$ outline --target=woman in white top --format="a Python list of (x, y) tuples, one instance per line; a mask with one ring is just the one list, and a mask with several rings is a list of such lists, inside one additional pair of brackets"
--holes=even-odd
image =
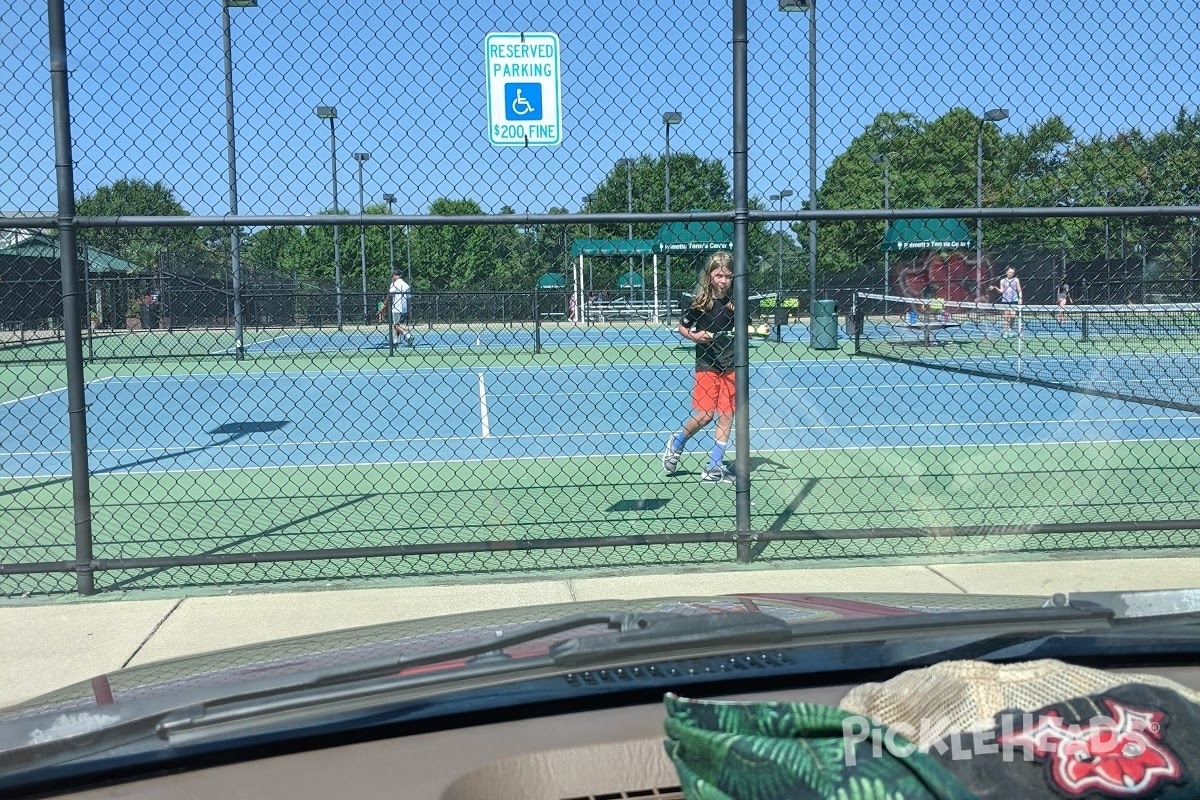
[(1070, 288), (1065, 275), (1057, 286), (1056, 284), (1055, 293), (1056, 303), (1060, 310), (1057, 315), (1058, 322), (1062, 324), (1066, 322), (1066, 316), (1065, 309), (1067, 305), (1071, 303), (1071, 299)]
[[(999, 292), (1000, 296), (999, 302), (1010, 306), (1021, 305), (1023, 301), (1020, 279), (1016, 277), (1016, 268), (1010, 267), (1006, 270), (1005, 277), (1001, 278), (998, 286), (991, 287), (993, 291)], [(1006, 309), (1004, 313), (1005, 325), (1004, 336), (1016, 336), (1016, 326), (1017, 312), (1012, 309)]]

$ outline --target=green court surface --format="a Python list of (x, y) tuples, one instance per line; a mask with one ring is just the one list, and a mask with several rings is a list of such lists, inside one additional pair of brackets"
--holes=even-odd
[[(93, 482), (97, 558), (126, 558), (480, 541), (494, 542), (489, 552), (396, 558), (134, 570), (97, 575), (99, 588), (126, 589), (168, 586), (328, 580), (337, 577), (420, 577), (550, 571), (560, 569), (733, 562), (733, 546), (720, 544), (659, 545), (505, 552), (505, 541), (733, 529), (733, 487), (700, 485), (694, 477), (701, 457), (694, 454), (674, 477), (664, 476), (655, 456), (557, 460), (498, 471), (495, 462), (289, 469), (284, 480), (275, 470), (176, 476), (168, 483), (153, 474), (96, 477)], [(916, 448), (900, 452), (860, 451), (758, 454), (754, 457), (753, 528), (778, 531), (1052, 523), (1187, 518), (1200, 491), (1199, 459), (1192, 448), (1164, 449), (1150, 444), (972, 448), (954, 452)], [(1195, 547), (1195, 531), (885, 539), (769, 543), (755, 550), (761, 560), (868, 559), (939, 555), (994, 555), (1035, 552)], [(34, 561), (70, 559), (70, 485), (61, 482), (3, 497), (4, 550)], [(10, 591), (71, 591), (72, 577), (3, 578)]]

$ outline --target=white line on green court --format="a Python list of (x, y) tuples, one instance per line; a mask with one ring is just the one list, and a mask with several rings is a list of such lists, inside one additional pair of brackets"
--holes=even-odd
[[(66, 391), (68, 387), (63, 387), (52, 389), (37, 393), (32, 395), (24, 396), (1, 402), (0, 406), (26, 401), (53, 394)], [(89, 385), (111, 380), (111, 376), (92, 380), (86, 383)]]
[[(562, 454), (531, 456), (504, 456), (458, 459), (428, 459), (410, 458), (400, 462), (376, 461), (346, 462), (327, 462), (315, 464), (256, 465), (92, 473), (92, 477), (182, 474), (229, 473), (288, 470), (381, 467), (404, 465), (475, 464), (581, 460), (585, 461), (630, 458), (657, 458), (661, 456), (661, 449), (646, 452), (568, 455)], [(1060, 442), (974, 443), (883, 445), (836, 445), (799, 448), (752, 448), (752, 454), (773, 453), (818, 453), (848, 451), (920, 451), (979, 450), (987, 448), (1034, 448), (1068, 446), (1129, 445), (1200, 442), (1200, 437), (1158, 437), (1137, 440), (1119, 439), (1080, 440)], [(0, 476), (0, 482), (8, 480), (45, 480), (68, 479), (71, 473), (53, 473), (41, 475)]]
[(0, 406), (12, 404), (35, 399), (45, 396), (66, 391), (66, 387), (60, 387), (62, 388), (53, 389), (26, 396), (20, 397), (6, 401), (0, 402)]

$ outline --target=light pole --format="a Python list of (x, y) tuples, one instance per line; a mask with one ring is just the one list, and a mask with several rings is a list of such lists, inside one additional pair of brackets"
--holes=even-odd
[(364, 217), (365, 213), (363, 179), (363, 164), (369, 160), (369, 153), (363, 152), (356, 152), (352, 154), (358, 165), (358, 177), (360, 208), (360, 247), (362, 282), (363, 315), (364, 321), (369, 320), (369, 316), (367, 292), (367, 262), (365, 242), (365, 230)]
[(223, 34), (226, 128), (230, 216), (235, 218), (230, 234), (231, 256), (231, 279), (233, 299), (233, 315), (235, 346), (235, 359), (241, 361), (244, 356), (243, 325), (243, 311), (241, 297), (240, 254), (240, 231), (237, 223), (238, 207), (234, 110), (230, 8), (252, 8), (257, 6), (257, 0), (222, 0), (222, 30)]
[[(781, 219), (779, 229), (777, 292), (775, 311), (776, 319), (776, 341), (781, 342), (783, 319), (782, 312), (784, 286), (783, 275), (783, 251), (784, 241), (783, 222)], [(794, 192), (790, 189), (783, 189), (777, 194), (770, 195), (771, 202), (778, 201), (781, 212), (784, 199), (793, 196)]]
[[(339, 215), (337, 171), (335, 122), (337, 115), (336, 107), (330, 106), (317, 106), (315, 111), (317, 118), (329, 120), (330, 129), (331, 169), (331, 178), (333, 202), (333, 215)], [(339, 228), (335, 223), (333, 229), (333, 250), (337, 331), (343, 331), (343, 311), (341, 291), (340, 255), (339, 242)]]
[[(976, 168), (977, 208), (982, 209), (983, 142), (983, 127), (986, 122), (999, 122), (1009, 117), (1009, 109), (989, 109), (978, 119), (976, 149)], [(982, 258), (982, 217), (977, 215), (976, 222), (976, 297), (978, 301), (983, 295)]]
[(405, 229), (406, 245), (406, 279), (411, 289), (413, 282), (411, 268), (411, 228), (407, 224)]
[[(632, 168), (634, 161), (626, 156), (615, 162), (618, 167), (625, 166), (627, 179), (627, 212), (632, 215)], [(633, 261), (632, 240), (633, 228), (632, 221), (629, 221), (627, 228), (627, 237), (629, 250), (627, 272), (627, 279), (631, 304), (633, 300)]]
[[(816, 161), (817, 121), (817, 103), (816, 84), (817, 62), (817, 21), (815, 0), (779, 0), (779, 10), (786, 12), (806, 12), (808, 16), (808, 77), (809, 109), (808, 119), (809, 127), (808, 143), (809, 189), (808, 209), (814, 212), (817, 208), (817, 165)], [(810, 310), (810, 320), (815, 309), (816, 295), (817, 251), (817, 224), (815, 218), (808, 221), (808, 253)]]
[[(590, 298), (594, 290), (593, 269), (594, 258), (589, 255), (588, 262), (588, 297)], [(581, 198), (584, 208), (590, 211), (590, 205), (595, 199), (594, 193), (587, 193)], [(589, 247), (592, 247), (593, 224), (589, 222), (588, 227), (588, 233)]]
[[(684, 120), (681, 113), (677, 111), (667, 111), (662, 114), (662, 122), (665, 128), (664, 192), (664, 210), (669, 213), (671, 209), (670, 190), (670, 131), (672, 125), (679, 124)], [(670, 307), (670, 299), (671, 255), (669, 251), (664, 258), (666, 278), (666, 288), (668, 300), (668, 307)], [(668, 326), (670, 323), (670, 308), (668, 314)], [(654, 314), (657, 320), (657, 307)]]
[(665, 144), (664, 185), (664, 211), (670, 212), (671, 201), (670, 200), (670, 132), (671, 126), (682, 122), (683, 118), (681, 113), (677, 111), (669, 111), (662, 114), (662, 122), (666, 129)]
[[(390, 270), (394, 271), (395, 262), (394, 251), (394, 225), (389, 221), (389, 266)], [(388, 205), (388, 212), (391, 217), (393, 213), (393, 205), (396, 199), (395, 195), (390, 193), (385, 193), (383, 199)]]
[[(885, 211), (890, 209), (890, 162), (888, 153), (883, 153), (870, 156), (872, 163), (883, 163), (883, 207)], [(884, 228), (883, 269), (883, 279), (882, 294), (887, 296), (890, 280), (890, 254), (888, 248), (887, 235), (890, 229), (890, 220), (884, 219)]]
[(1146, 293), (1146, 278), (1147, 256), (1147, 249), (1143, 243), (1140, 241), (1134, 244), (1133, 248), (1134, 254), (1140, 257), (1141, 265), (1141, 270), (1139, 280), (1139, 291), (1140, 301), (1143, 303), (1147, 302)]

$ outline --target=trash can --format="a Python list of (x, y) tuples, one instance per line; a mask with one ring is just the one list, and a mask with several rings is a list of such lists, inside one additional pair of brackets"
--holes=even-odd
[(810, 346), (814, 349), (830, 350), (839, 348), (838, 339), (837, 306), (835, 300), (819, 300), (814, 303), (812, 325), (810, 337)]

